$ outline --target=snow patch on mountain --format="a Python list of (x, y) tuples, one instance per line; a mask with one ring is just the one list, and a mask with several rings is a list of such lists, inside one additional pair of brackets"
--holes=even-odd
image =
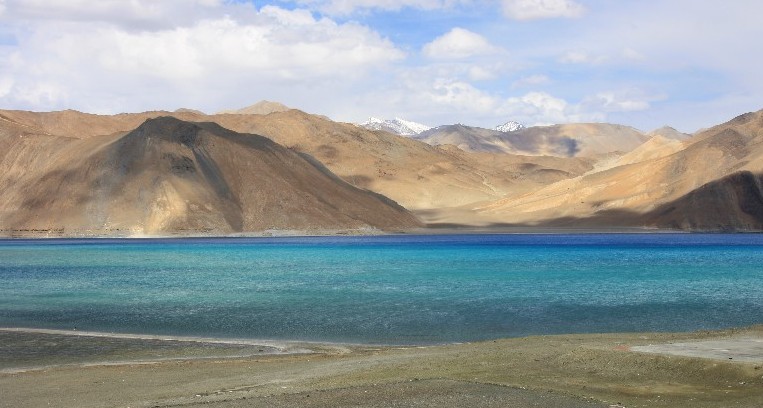
[(398, 118), (392, 119), (381, 119), (374, 117), (370, 117), (369, 120), (359, 125), (360, 126), (370, 130), (381, 130), (405, 136), (415, 136), (432, 128), (432, 127)]
[(526, 127), (522, 124), (518, 122), (514, 121), (509, 121), (502, 125), (496, 127), (495, 130), (502, 132), (514, 132), (525, 128)]

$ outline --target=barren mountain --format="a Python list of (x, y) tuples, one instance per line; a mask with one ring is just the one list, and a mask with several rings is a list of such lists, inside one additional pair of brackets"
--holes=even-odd
[(126, 132), (134, 129), (148, 119), (166, 116), (171, 116), (182, 120), (193, 121), (203, 121), (207, 116), (188, 109), (182, 109), (176, 112), (156, 111), (137, 113), (125, 113), (114, 115), (99, 115), (70, 110), (50, 112), (37, 112), (6, 110), (0, 110), (0, 123), (13, 124), (24, 127), (30, 132), (39, 134), (60, 136), (83, 139), (91, 137), (108, 135), (118, 132)]
[(591, 225), (673, 227), (694, 229), (745, 228), (757, 229), (756, 222), (762, 222), (754, 204), (760, 191), (760, 176), (763, 172), (763, 111), (740, 116), (726, 123), (707, 130), (686, 141), (684, 149), (675, 149), (672, 144), (663, 144), (663, 151), (654, 158), (643, 160), (625, 160), (622, 165), (591, 172), (582, 176), (558, 182), (529, 193), (510, 196), (478, 209), (483, 214), (507, 223), (539, 225)]
[(644, 225), (690, 230), (733, 231), (740, 230), (750, 230), (759, 231), (763, 230), (763, 176), (754, 174), (748, 171), (740, 171), (708, 183), (675, 200), (660, 206), (641, 217), (639, 221)]
[(218, 113), (221, 114), (233, 114), (256, 115), (265, 115), (276, 112), (283, 112), (292, 109), (280, 103), (264, 100), (251, 105), (237, 110), (225, 110)]
[(505, 132), (461, 125), (441, 126), (419, 134), (416, 139), (435, 145), (452, 144), (466, 151), (499, 152), (526, 155), (545, 155), (561, 157), (594, 157), (611, 153), (626, 153), (641, 144), (649, 138), (635, 129), (619, 125), (590, 123), (592, 124), (572, 124), (523, 128), (510, 132)]
[(458, 149), (434, 147), (421, 142), (382, 131), (369, 131), (350, 124), (337, 123), (295, 110), (264, 116), (249, 116), (223, 115), (211, 119), (219, 122), (222, 126), (239, 131), (261, 134), (293, 149), (311, 154), (335, 173), (350, 183), (388, 196), (411, 210), (441, 209), (498, 198), (510, 191), (524, 191), (547, 183), (550, 178), (556, 180), (573, 177), (592, 168), (588, 160), (547, 157), (525, 157), (503, 154), (468, 154)]
[(504, 139), (505, 133), (497, 130), (493, 130), (456, 124), (436, 127), (421, 133), (413, 138), (435, 146), (444, 145), (452, 145), (468, 152), (483, 152), (502, 153), (513, 149), (510, 141)]
[(689, 143), (678, 139), (668, 138), (659, 135), (655, 135), (639, 146), (627, 153), (603, 158), (597, 162), (592, 172), (601, 171), (607, 169), (641, 162), (656, 159), (670, 155), (684, 149)]
[(651, 137), (656, 136), (660, 136), (669, 139), (680, 140), (682, 141), (690, 138), (692, 136), (689, 134), (683, 133), (669, 126), (664, 126), (654, 130), (646, 134)]
[(577, 176), (591, 169), (590, 160), (586, 159), (480, 153), (470, 154), (456, 148), (445, 146), (438, 148), (404, 137), (380, 131), (374, 132), (349, 124), (339, 123), (295, 110), (264, 115), (220, 115), (200, 116), (187, 113), (151, 112), (110, 116), (93, 115), (72, 111), (44, 113), (13, 111), (0, 111), (0, 118), (7, 117), (42, 134), (69, 134), (80, 139), (97, 135), (122, 134), (135, 128), (148, 118), (169, 115), (187, 120), (215, 122), (226, 128), (243, 133), (261, 134), (297, 151), (309, 153), (350, 184), (386, 195), (409, 209), (420, 211), (439, 210), (501, 198), (507, 193), (535, 189), (550, 182)]
[(218, 234), (275, 229), (304, 230), (327, 230), (377, 228), (384, 229), (408, 229), (420, 225), (416, 218), (394, 202), (377, 194), (355, 188), (338, 178), (312, 158), (285, 148), (264, 137), (233, 132), (213, 123), (191, 123), (168, 117), (147, 120), (130, 133), (80, 139), (68, 139), (55, 136), (23, 134), (23, 126), (6, 123), (2, 134), (4, 141), (11, 146), (13, 156), (6, 155), (1, 161), (0, 224), (7, 234), (36, 230), (68, 235), (91, 234), (122, 235), (208, 232)]
[[(747, 114), (688, 138), (665, 127), (646, 136), (628, 127), (600, 124), (562, 125), (509, 132), (517, 137), (486, 144), (488, 130), (453, 126), (458, 135), (472, 135), (479, 148), (470, 149), (449, 144), (435, 146), (382, 131), (373, 131), (293, 110), (262, 115), (242, 114), (205, 115), (185, 109), (176, 113), (158, 112), (104, 116), (70, 111), (42, 113), (0, 110), (0, 135), (7, 148), (0, 153), (0, 221), (13, 228), (78, 228), (83, 225), (133, 231), (178, 231), (183, 228), (229, 232), (254, 229), (297, 227), (330, 229), (329, 225), (360, 229), (364, 225), (389, 228), (417, 223), (395, 212), (403, 210), (368, 192), (362, 192), (346, 184), (390, 197), (429, 223), (483, 225), (538, 225), (586, 227), (653, 227), (699, 229), (758, 229), (760, 181), (763, 167), (763, 111)], [(154, 125), (146, 119), (169, 115), (187, 122), (175, 121), (199, 129), (205, 154), (172, 136), (149, 138), (157, 142), (122, 145)], [(255, 156), (256, 147), (232, 141), (260, 134), (288, 148), (276, 157), (299, 157), (283, 167), (259, 168), (252, 163), (274, 163)], [(349, 191), (378, 200), (368, 202), (342, 198), (353, 203), (347, 208), (322, 196), (343, 197), (335, 184), (325, 185), (312, 173), (294, 184), (261, 180), (279, 180), (293, 168), (304, 169), (305, 163)], [(396, 217), (382, 211), (363, 212), (359, 209), (389, 203)], [(243, 173), (251, 176), (263, 195), (247, 190)], [(218, 169), (228, 187), (216, 191), (215, 179)], [(140, 172), (123, 172), (125, 160), (130, 162)], [(283, 191), (289, 205), (270, 199)], [(161, 129), (173, 130), (163, 117)], [(506, 153), (504, 149), (528, 153), (524, 155)], [(381, 219), (371, 214), (388, 214)]]

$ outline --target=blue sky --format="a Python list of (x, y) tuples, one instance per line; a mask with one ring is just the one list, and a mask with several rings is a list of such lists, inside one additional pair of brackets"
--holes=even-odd
[(763, 108), (763, 77), (758, 73), (763, 59), (757, 40), (762, 37), (763, 2), (746, 0), (715, 1), (663, 0), (621, 1), (607, 0), (307, 0), (241, 1), (209, 0), (0, 0), (0, 108), (39, 110), (75, 109), (95, 113), (112, 113), (188, 107), (210, 112), (242, 107), (266, 98), (341, 121), (358, 122), (370, 116), (400, 117), (430, 125), (462, 123), (489, 128), (513, 119), (529, 125), (571, 122), (606, 121), (649, 130), (668, 124), (688, 133), (725, 121), (739, 114)]

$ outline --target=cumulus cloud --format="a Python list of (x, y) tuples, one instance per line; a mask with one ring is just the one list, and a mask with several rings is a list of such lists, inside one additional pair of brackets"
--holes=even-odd
[(482, 81), (495, 79), (498, 75), (499, 67), (488, 67), (480, 65), (473, 65), (468, 68), (468, 79), (475, 81)]
[(495, 98), (466, 82), (446, 79), (437, 79), (432, 86), (429, 96), (433, 102), (442, 105), (461, 110), (466, 110), (476, 112), (488, 112), (492, 110), (496, 102)]
[(9, 94), (12, 88), (13, 84), (13, 79), (9, 77), (0, 77), (0, 98), (2, 98)]
[(650, 106), (649, 102), (644, 100), (628, 99), (621, 99), (613, 92), (600, 92), (593, 96), (588, 98), (587, 102), (595, 106), (600, 106), (601, 108), (611, 112), (624, 112), (645, 110), (649, 108)]
[(412, 8), (425, 10), (446, 9), (461, 4), (468, 4), (473, 2), (473, 0), (291, 0), (295, 3), (315, 9), (329, 15), (346, 15), (371, 10), (397, 11), (406, 8)]
[(606, 62), (610, 59), (604, 55), (593, 55), (589, 52), (576, 50), (577, 51), (567, 51), (559, 58), (559, 62), (566, 64), (601, 64)]
[[(239, 20), (225, 15), (196, 20), (189, 24), (148, 30), (128, 28), (107, 18), (107, 8), (97, 19), (84, 21), (35, 21), (27, 9), (25, 30), (18, 47), (0, 52), (15, 82), (0, 100), (6, 105), (42, 109), (78, 107), (103, 112), (177, 106), (182, 103), (210, 109), (221, 108), (209, 105), (225, 91), (228, 100), (257, 100), (250, 93), (254, 91), (281, 94), (276, 87), (286, 82), (293, 87), (317, 82), (348, 81), (362, 77), (378, 67), (401, 59), (405, 54), (369, 28), (353, 23), (339, 24), (329, 19), (317, 19), (306, 10), (285, 10), (271, 5), (258, 10), (248, 7), (242, 9), (251, 12)], [(200, 6), (212, 7), (215, 1), (199, 2)], [(305, 98), (308, 88), (299, 90)], [(222, 7), (221, 11), (237, 11)]]
[(631, 48), (624, 48), (622, 49), (615, 49), (607, 50), (607, 52), (598, 54), (587, 51), (579, 50), (573, 50), (564, 52), (556, 61), (565, 64), (586, 64), (590, 65), (609, 64), (632, 64), (636, 62), (641, 62), (646, 61), (645, 55)]
[(512, 83), (512, 88), (518, 88), (532, 86), (542, 85), (550, 83), (550, 79), (548, 76), (540, 74), (532, 74), (534, 75), (525, 76), (517, 80)]
[(635, 50), (631, 48), (626, 48), (622, 50), (621, 55), (624, 59), (634, 61), (641, 61), (646, 59), (646, 57), (642, 54)]
[(584, 111), (579, 104), (572, 104), (561, 98), (556, 97), (544, 92), (531, 92), (519, 97), (513, 97), (506, 99), (499, 110), (507, 117), (515, 119), (531, 125), (541, 125), (576, 122), (591, 121), (599, 121), (605, 118), (605, 114), (594, 111)]
[(465, 123), (473, 125), (492, 126), (489, 124), (514, 120), (530, 125), (543, 125), (557, 123), (604, 121), (608, 115), (600, 105), (568, 100), (545, 92), (531, 91), (514, 96), (508, 96), (488, 87), (480, 87), (465, 78), (437, 76), (446, 72), (430, 69), (402, 72), (393, 89), (388, 89), (383, 92), (374, 92), (366, 96), (366, 100), (388, 100), (397, 110), (389, 111), (389, 116), (400, 115), (414, 118), (425, 123), (440, 124)]
[(500, 48), (491, 45), (487, 39), (480, 35), (462, 28), (456, 27), (447, 33), (437, 38), (423, 47), (423, 52), (427, 57), (435, 59), (461, 59), (475, 56), (501, 52)]
[(96, 2), (85, 0), (4, 0), (9, 13), (16, 19), (29, 20), (48, 20), (82, 22), (107, 22), (120, 25), (124, 28), (149, 29), (156, 29), (190, 22), (197, 18), (221, 11), (222, 0), (164, 0), (160, 1), (144, 0), (133, 0), (129, 1), (115, 0), (100, 0)]
[(609, 113), (616, 112), (632, 112), (643, 111), (651, 108), (651, 102), (668, 98), (663, 94), (648, 94), (638, 88), (618, 91), (609, 91), (599, 92), (593, 95), (587, 96), (580, 104), (589, 110), (595, 110)]
[(581, 16), (585, 10), (583, 6), (572, 0), (503, 0), (502, 3), (504, 13), (506, 17), (518, 20), (530, 20), (550, 18), (572, 18)]

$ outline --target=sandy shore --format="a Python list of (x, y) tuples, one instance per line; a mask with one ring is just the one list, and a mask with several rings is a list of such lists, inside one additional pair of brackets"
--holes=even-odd
[(349, 345), (285, 344), (228, 341), (216, 342), (209, 339), (172, 339), (137, 336), (112, 337), (49, 331), (0, 331), (0, 391), (2, 407), (112, 407), (252, 407), (395, 407), (399, 406), (448, 407), (639, 407), (763, 407), (763, 327), (727, 331), (672, 334), (612, 334), (541, 336), (429, 347), (381, 347)]

